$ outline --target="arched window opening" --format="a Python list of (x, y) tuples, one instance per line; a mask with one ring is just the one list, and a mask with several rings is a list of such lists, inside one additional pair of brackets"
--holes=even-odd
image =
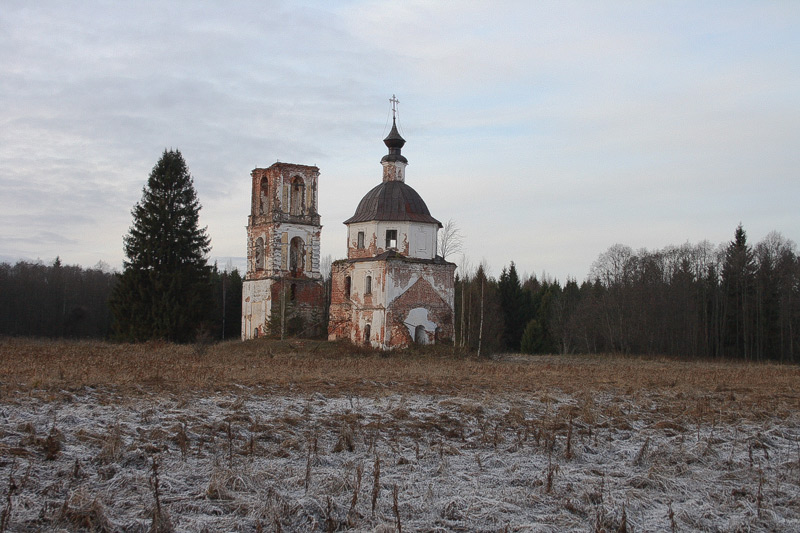
[(364, 328), (364, 340), (365, 344), (370, 344), (371, 328), (370, 324), (366, 324)]
[(264, 256), (265, 254), (264, 247), (264, 240), (261, 236), (256, 240), (255, 251), (255, 266), (256, 270), (264, 270), (264, 265), (265, 260)]
[(304, 270), (305, 254), (305, 246), (301, 237), (293, 237), (290, 242), (290, 269), (291, 275), (296, 277), (302, 275)]
[(427, 334), (423, 325), (419, 325), (415, 327), (414, 341), (416, 344), (423, 345), (428, 344), (428, 338)]
[(290, 301), (294, 301), (296, 300), (297, 290), (297, 286), (294, 282), (290, 286)]
[(268, 177), (262, 177), (260, 183), (259, 193), (258, 200), (258, 213), (262, 215), (267, 213), (268, 209)]
[(365, 234), (363, 231), (359, 231), (357, 235), (357, 248), (360, 249), (364, 249), (365, 247)]
[(303, 213), (303, 209), (305, 201), (305, 185), (303, 179), (297, 175), (292, 181), (290, 214), (294, 216), (301, 216)]
[(351, 278), (352, 277), (348, 276), (345, 279), (345, 296), (348, 300), (351, 296)]
[(371, 275), (367, 275), (365, 281), (365, 294), (371, 294), (372, 292), (372, 277)]

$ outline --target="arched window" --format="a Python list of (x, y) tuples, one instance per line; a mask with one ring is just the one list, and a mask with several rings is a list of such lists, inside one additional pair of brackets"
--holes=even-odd
[(365, 344), (370, 344), (371, 328), (370, 324), (366, 324), (364, 328), (364, 340)]
[(264, 270), (264, 257), (265, 253), (264, 248), (264, 240), (261, 236), (256, 240), (255, 251), (255, 266), (256, 270)]
[(363, 231), (359, 231), (357, 235), (357, 248), (360, 249), (364, 249), (365, 247), (365, 234)]
[(258, 202), (258, 213), (262, 215), (267, 213), (268, 209), (268, 181), (267, 177), (262, 177), (260, 183)]
[(372, 277), (371, 275), (367, 275), (365, 281), (365, 294), (371, 294), (372, 292)]
[(348, 300), (349, 299), (351, 295), (351, 278), (352, 277), (348, 276), (345, 279), (345, 288), (344, 286), (345, 292), (345, 296)]
[(298, 276), (302, 275), (304, 269), (305, 253), (305, 247), (302, 238), (298, 237), (293, 237), (290, 242), (290, 271), (293, 276)]
[(303, 213), (305, 201), (305, 185), (303, 179), (297, 175), (292, 181), (291, 194), (291, 203), (290, 214), (296, 216), (301, 216)]

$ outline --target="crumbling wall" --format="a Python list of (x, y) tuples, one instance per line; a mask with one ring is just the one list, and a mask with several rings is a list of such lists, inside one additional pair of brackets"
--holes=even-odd
[[(370, 326), (369, 344), (382, 348), (392, 348), (405, 346), (414, 342), (416, 327), (423, 326), (425, 343), (443, 342), (453, 337), (454, 264), (441, 261), (437, 263), (397, 259), (369, 261), (347, 260), (338, 261), (332, 265), (332, 289), (329, 327), (328, 331), (330, 340), (345, 338), (359, 344), (366, 341), (366, 325)], [(368, 295), (364, 293), (366, 274), (372, 277), (372, 291)], [(350, 282), (349, 295), (346, 281), (349, 276)]]
[(450, 263), (434, 264), (405, 263), (399, 261), (393, 262), (388, 277), (390, 281), (389, 289), (392, 293), (387, 306), (386, 321), (388, 330), (386, 344), (390, 348), (408, 345), (415, 341), (415, 330), (419, 325), (424, 329), (425, 343), (434, 343), (446, 341), (453, 338), (453, 301), (454, 295), (453, 274), (456, 266)]
[(346, 289), (346, 278), (349, 276), (352, 269), (352, 264), (344, 260), (340, 260), (333, 263), (331, 267), (331, 291), (328, 328), (328, 336), (329, 340), (351, 339), (353, 314), (352, 309), (353, 305)]

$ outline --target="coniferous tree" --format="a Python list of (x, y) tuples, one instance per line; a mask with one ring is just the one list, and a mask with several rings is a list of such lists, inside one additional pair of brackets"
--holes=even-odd
[(125, 256), (124, 269), (112, 297), (111, 305), (115, 320), (115, 332), (120, 339), (129, 340), (161, 339), (184, 342), (192, 339), (211, 305), (210, 286), (210, 269), (207, 264), (206, 255), (210, 249), (210, 241), (205, 228), (198, 227), (200, 205), (186, 163), (178, 150), (165, 150), (161, 158), (152, 170), (141, 199), (132, 210), (133, 224), (124, 239)]
[(503, 337), (503, 341), (506, 349), (512, 351), (519, 351), (522, 336), (529, 318), (525, 303), (525, 298), (515, 265), (512, 260), (509, 269), (503, 268), (498, 283), (500, 302), (502, 308), (505, 327)]
[(722, 273), (722, 280), (725, 296), (724, 318), (723, 322), (727, 347), (730, 354), (736, 357), (744, 357), (748, 359), (753, 356), (754, 323), (753, 319), (754, 297), (754, 287), (756, 267), (753, 250), (747, 242), (746, 234), (741, 224), (736, 229), (734, 237), (726, 249)]

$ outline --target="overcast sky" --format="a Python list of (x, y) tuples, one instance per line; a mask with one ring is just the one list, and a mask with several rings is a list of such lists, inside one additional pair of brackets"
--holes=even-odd
[(201, 219), (212, 239), (212, 258), (244, 258), (251, 170), (279, 161), (319, 166), (323, 255), (346, 256), (344, 220), (353, 214), (360, 198), (379, 182), (392, 93), (400, 99), (399, 119), (409, 165), (405, 181), (419, 192), (437, 219), (454, 219), (463, 229), (466, 257), (474, 264), (486, 259), (494, 276), (513, 259), (521, 272), (583, 280), (596, 257), (615, 243), (652, 249), (707, 239), (715, 244), (731, 240), (740, 221), (753, 244), (775, 229), (794, 241), (800, 240), (800, 2), (592, 2), (456, 2), (411, 1), (285, 2), (163, 2), (3, 0), (0, 23), (0, 260), (37, 259), (92, 266), (100, 260), (120, 269), (123, 257), (122, 240), (149, 174), (165, 148), (179, 148), (190, 167), (202, 206)]

